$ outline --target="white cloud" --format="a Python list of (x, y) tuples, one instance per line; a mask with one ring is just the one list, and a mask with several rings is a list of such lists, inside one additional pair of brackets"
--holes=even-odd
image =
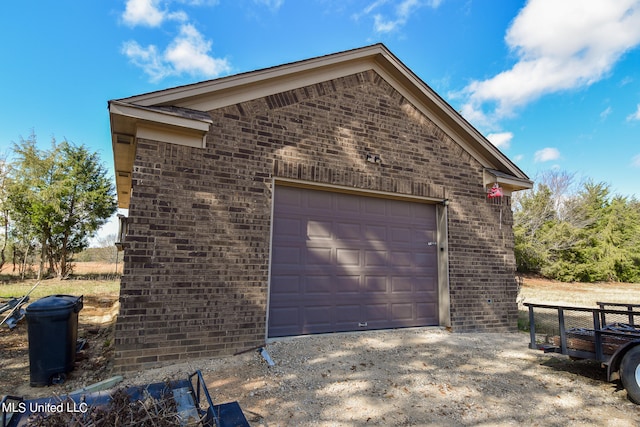
[(374, 10), (379, 7), (389, 2), (389, 0), (376, 0), (365, 8), (363, 12), (365, 15), (369, 14)]
[(180, 33), (169, 46), (165, 52), (164, 58), (171, 64), (173, 69), (179, 74), (185, 72), (194, 75), (200, 75), (209, 77), (213, 77), (230, 71), (231, 67), (226, 59), (219, 59), (208, 56), (211, 49), (211, 42), (206, 40), (196, 29), (193, 25), (187, 24), (181, 26)]
[[(490, 123), (513, 114), (514, 110), (546, 94), (587, 86), (603, 78), (624, 53), (640, 44), (640, 0), (620, 0), (613, 2), (609, 0), (564, 0), (560, 2), (555, 0), (529, 0), (508, 29), (505, 38), (507, 44), (519, 59), (512, 68), (486, 80), (472, 82), (461, 93), (467, 97), (467, 105), (463, 109), (484, 122)], [(485, 112), (485, 104), (495, 105), (493, 111)]]
[(162, 23), (165, 18), (165, 12), (161, 11), (158, 6), (159, 0), (128, 0), (122, 17), (125, 23), (131, 26), (135, 26), (139, 25), (151, 27), (156, 27), (162, 24)]
[[(151, 27), (158, 27), (169, 21), (178, 22), (178, 33), (164, 50), (155, 45), (141, 46), (135, 39), (123, 43), (122, 52), (135, 65), (141, 68), (155, 82), (169, 76), (181, 75), (185, 73), (206, 78), (213, 78), (230, 71), (231, 67), (226, 59), (216, 58), (210, 54), (212, 42), (204, 37), (189, 20), (189, 16), (186, 12), (179, 10), (160, 9), (160, 0), (128, 0), (122, 16), (123, 21), (132, 26), (140, 25)], [(193, 6), (213, 5), (217, 4), (217, 0), (178, 0), (179, 2)], [(271, 4), (281, 4), (283, 0), (264, 0)]]
[[(378, 33), (389, 33), (395, 31), (404, 26), (413, 13), (420, 7), (426, 6), (436, 9), (443, 0), (402, 0), (393, 10), (375, 13), (373, 16), (374, 22), (374, 30)], [(361, 17), (372, 14), (373, 12), (383, 8), (383, 6), (389, 3), (396, 4), (388, 0), (376, 0), (366, 6), (362, 13), (354, 15), (355, 20)]]
[(152, 81), (157, 81), (169, 74), (169, 70), (167, 66), (163, 61), (161, 55), (159, 54), (156, 46), (150, 44), (147, 48), (140, 46), (136, 41), (128, 41), (123, 44), (122, 53), (126, 55), (133, 64), (141, 68), (150, 76)]
[(640, 168), (640, 153), (632, 158), (632, 166), (636, 168)]
[(122, 15), (123, 22), (132, 27), (138, 26), (155, 27), (159, 27), (166, 21), (173, 21), (186, 22), (189, 16), (183, 11), (178, 11), (172, 12), (168, 10), (160, 10), (160, 0), (127, 0), (125, 10)]
[(255, 4), (263, 5), (273, 10), (277, 10), (284, 4), (284, 0), (253, 0)]
[(534, 162), (544, 162), (556, 160), (560, 158), (560, 154), (559, 150), (555, 148), (550, 148), (548, 147), (538, 151), (537, 150), (534, 156)]
[(607, 118), (612, 112), (612, 110), (611, 106), (608, 106), (607, 108), (600, 113), (600, 118), (603, 120)]
[(177, 0), (181, 3), (193, 6), (213, 6), (219, 4), (219, 0)]
[(487, 135), (487, 139), (497, 147), (499, 148), (508, 149), (513, 138), (513, 133), (509, 132), (503, 132), (499, 133), (491, 133)]
[(640, 104), (638, 104), (637, 107), (636, 111), (628, 116), (627, 116), (626, 120), (629, 121), (636, 121), (640, 120)]
[(632, 83), (633, 82), (633, 78), (629, 76), (625, 76), (619, 83), (619, 86), (622, 87), (626, 86), (627, 85)]
[(143, 69), (150, 77), (152, 81), (158, 81), (166, 77), (185, 73), (195, 76), (201, 76), (207, 78), (213, 78), (230, 71), (231, 67), (226, 59), (221, 59), (210, 56), (211, 42), (204, 39), (194, 26), (189, 24), (183, 24), (180, 29), (180, 33), (171, 43), (162, 54), (155, 45), (150, 45), (146, 48), (133, 41), (126, 42), (123, 46), (123, 52), (133, 64)]

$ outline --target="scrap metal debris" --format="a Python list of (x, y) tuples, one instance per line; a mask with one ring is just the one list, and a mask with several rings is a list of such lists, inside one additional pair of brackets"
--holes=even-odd
[(9, 312), (4, 319), (0, 322), (0, 326), (5, 323), (10, 329), (14, 329), (18, 322), (25, 317), (25, 310), (21, 307), (29, 301), (29, 297), (25, 295), (25, 296), (18, 298), (11, 298), (0, 306), (0, 314), (7, 312)]
[(270, 367), (275, 366), (275, 362), (273, 361), (265, 348), (261, 348), (259, 349), (258, 350), (259, 355), (260, 354)]
[(5, 311), (9, 311), (5, 318), (0, 322), (0, 326), (6, 323), (10, 329), (14, 328), (20, 320), (25, 317), (25, 312), (22, 306), (29, 301), (29, 296), (39, 285), (42, 281), (37, 281), (34, 286), (30, 289), (28, 293), (23, 296), (19, 298), (12, 298), (6, 303), (0, 307), (0, 314), (4, 313)]

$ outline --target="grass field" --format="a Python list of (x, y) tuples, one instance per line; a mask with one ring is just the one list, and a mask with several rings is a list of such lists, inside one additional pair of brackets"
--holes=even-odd
[(635, 304), (640, 304), (640, 283), (620, 283), (616, 282), (600, 283), (566, 283), (548, 280), (535, 277), (525, 277), (523, 286), (520, 291), (519, 300), (525, 302), (543, 304), (595, 307), (597, 302), (605, 302)]
[[(30, 301), (34, 301), (45, 296), (52, 295), (89, 295), (94, 296), (111, 295), (116, 296), (119, 294), (120, 280), (70, 280), (48, 279), (40, 282), (38, 286), (30, 295)], [(16, 283), (0, 284), (0, 299), (6, 299), (10, 297), (20, 297), (26, 294), (30, 291), (37, 281), (35, 280), (27, 280), (27, 281)]]
[[(49, 295), (91, 295), (95, 296), (108, 295), (118, 296), (121, 281), (116, 276), (116, 265), (92, 262), (86, 263), (75, 263), (74, 278), (68, 280), (52, 279), (42, 280), (29, 296), (31, 301)], [(0, 299), (5, 299), (9, 297), (19, 297), (28, 293), (36, 283), (35, 279), (20, 281), (15, 276), (7, 274), (10, 270), (10, 266), (6, 266), (3, 270), (5, 281), (0, 283)], [(92, 276), (112, 277), (109, 279), (96, 279)], [(118, 267), (118, 274), (122, 269), (121, 263)]]

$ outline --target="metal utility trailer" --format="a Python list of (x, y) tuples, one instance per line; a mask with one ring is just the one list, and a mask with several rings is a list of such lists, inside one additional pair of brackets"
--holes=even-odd
[(607, 368), (607, 381), (620, 379), (631, 401), (640, 405), (640, 304), (628, 304), (597, 302), (598, 308), (576, 307), (527, 303), (529, 318), (530, 340), (529, 348), (542, 350), (546, 353), (559, 353), (575, 359), (587, 359), (601, 362), (602, 366)]
[[(155, 383), (142, 386), (133, 386), (125, 389), (130, 402), (144, 401), (149, 397), (158, 399), (164, 396), (171, 396), (176, 404), (176, 410), (182, 426), (227, 427), (249, 427), (249, 423), (245, 417), (238, 402), (232, 402), (221, 404), (214, 404), (205, 383), (200, 371), (196, 371), (186, 379), (160, 383)], [(66, 411), (72, 412), (81, 419), (83, 414), (87, 413), (87, 408), (107, 407), (112, 398), (113, 389), (91, 393), (77, 393), (59, 397), (51, 397), (29, 400), (25, 400), (19, 397), (6, 396), (1, 400), (2, 414), (0, 418), (0, 427), (20, 427), (29, 425), (29, 417), (35, 413), (31, 409), (50, 408), (57, 412)]]

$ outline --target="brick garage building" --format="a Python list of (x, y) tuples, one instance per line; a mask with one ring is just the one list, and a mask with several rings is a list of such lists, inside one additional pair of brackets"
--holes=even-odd
[[(316, 333), (432, 325), (450, 326), (454, 331), (510, 331), (516, 329), (517, 307), (510, 194), (533, 186), (529, 178), (381, 44), (363, 48), (109, 102), (119, 204), (129, 212), (121, 244), (126, 254), (115, 340), (117, 365), (124, 370), (191, 358), (221, 356), (262, 344), (268, 338)], [(487, 191), (498, 182), (505, 197), (488, 200)]]

